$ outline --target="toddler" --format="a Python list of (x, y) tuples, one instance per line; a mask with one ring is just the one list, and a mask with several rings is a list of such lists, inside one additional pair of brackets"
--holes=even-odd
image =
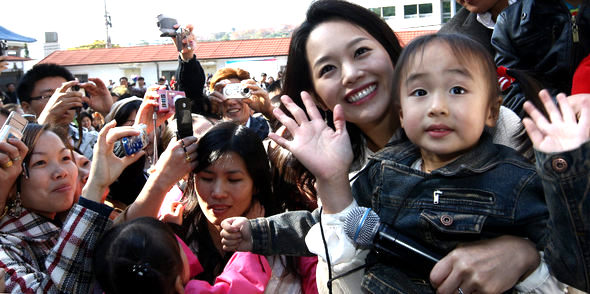
[[(271, 269), (265, 257), (246, 252), (236, 252), (225, 267), (224, 272), (216, 278), (215, 283), (211, 285), (205, 281), (190, 279), (203, 271), (199, 261), (184, 242), (174, 234), (167, 225), (153, 218), (147, 217), (142, 217), (115, 226), (105, 233), (97, 245), (93, 260), (94, 273), (101, 288), (106, 294), (117, 293), (263, 293), (271, 274)], [(244, 268), (244, 264), (255, 265), (260, 265), (260, 269)]]

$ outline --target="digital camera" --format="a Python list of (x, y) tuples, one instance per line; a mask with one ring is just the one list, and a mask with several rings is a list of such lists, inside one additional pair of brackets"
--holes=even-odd
[(10, 138), (16, 138), (20, 140), (22, 138), (24, 129), (29, 122), (18, 113), (14, 111), (12, 111), (9, 116), (0, 130), (0, 142), (6, 142)]
[(249, 98), (251, 95), (250, 89), (247, 86), (240, 83), (230, 83), (225, 85), (223, 89), (223, 93), (225, 97), (225, 98), (232, 99), (238, 99)]
[(173, 27), (178, 24), (177, 20), (173, 18), (165, 16), (161, 14), (157, 16), (158, 21), (157, 22), (158, 27), (162, 33), (159, 37), (173, 37), (176, 39), (176, 43), (177, 51), (181, 53), (183, 46), (182, 40), (186, 38), (190, 35), (190, 31), (180, 25), (177, 29)]
[(157, 112), (160, 113), (166, 113), (171, 111), (174, 112), (175, 110), (175, 97), (179, 96), (180, 97), (186, 97), (186, 95), (184, 91), (161, 90), (157, 90), (158, 98), (158, 108)]

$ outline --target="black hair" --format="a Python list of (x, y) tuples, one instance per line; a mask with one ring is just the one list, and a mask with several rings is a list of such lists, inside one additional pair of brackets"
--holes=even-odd
[(174, 293), (177, 276), (182, 275), (183, 265), (180, 249), (174, 234), (167, 225), (151, 217), (144, 217), (116, 225), (107, 231), (100, 239), (96, 245), (93, 257), (93, 271), (97, 281), (106, 294), (131, 293)]
[(88, 117), (91, 121), (93, 120), (92, 116), (89, 112), (85, 111), (81, 111), (78, 116), (79, 116), (79, 119), (81, 122), (84, 117)]
[(136, 79), (139, 80), (145, 80), (144, 77), (140, 76)]
[(277, 90), (281, 90), (282, 89), (281, 85), (281, 81), (280, 80), (276, 80), (270, 84), (267, 88), (266, 91), (268, 92), (272, 92)]
[[(188, 191), (187, 195), (193, 196), (190, 200), (196, 200), (193, 180), (197, 173), (208, 167), (216, 161), (231, 152), (238, 154), (245, 163), (247, 172), (253, 181), (253, 185), (257, 193), (253, 195), (253, 200), (255, 199), (259, 201), (261, 205), (265, 207), (265, 215), (272, 215), (278, 213), (272, 194), (270, 170), (269, 161), (260, 137), (253, 131), (243, 125), (239, 125), (232, 122), (222, 122), (212, 127), (199, 141), (197, 149), (197, 166), (189, 178)], [(189, 201), (185, 209), (190, 210), (196, 206), (196, 201)]]
[[(114, 118), (115, 121), (117, 126), (121, 126), (128, 120), (130, 116), (133, 111), (138, 111), (140, 107), (142, 102), (138, 100), (137, 101), (133, 101), (129, 102), (124, 105), (115, 113)], [(120, 100), (124, 99), (125, 98), (120, 98)]]
[(196, 174), (231, 152), (238, 154), (245, 163), (248, 174), (252, 179), (255, 192), (252, 196), (252, 200), (258, 200), (265, 210), (265, 217), (281, 212), (272, 195), (270, 169), (269, 162), (261, 140), (255, 132), (242, 125), (238, 125), (232, 122), (222, 122), (212, 127), (204, 136), (200, 138), (197, 150), (197, 167), (190, 175), (183, 198), (185, 205), (185, 213), (183, 217), (183, 223), (181, 227), (175, 227), (177, 234), (192, 248), (198, 248), (197, 256), (205, 271), (194, 278), (213, 283), (216, 277), (220, 274), (231, 257), (232, 253), (226, 253), (222, 256), (217, 250), (208, 230), (208, 222), (197, 203), (197, 192), (194, 185)]
[[(313, 85), (309, 62), (307, 58), (306, 46), (310, 33), (319, 25), (328, 21), (341, 20), (355, 25), (365, 30), (379, 42), (387, 52), (393, 64), (395, 65), (401, 51), (401, 47), (399, 41), (389, 25), (373, 12), (361, 6), (341, 0), (319, 0), (311, 5), (306, 14), (306, 19), (294, 32), (291, 39), (283, 85), (283, 94), (289, 95), (299, 107), (305, 108), (300, 96), (301, 91), (307, 91), (316, 96), (316, 92)], [(346, 126), (350, 137), (354, 155), (354, 161), (358, 162), (363, 157), (364, 149), (361, 130), (354, 124), (347, 122)], [(333, 116), (332, 111), (324, 111), (328, 123), (333, 127)], [(281, 106), (285, 113), (289, 113), (285, 108)]]
[(21, 78), (17, 87), (17, 95), (22, 102), (26, 102), (30, 103), (32, 93), (34, 89), (36, 82), (42, 79), (49, 77), (63, 77), (66, 81), (70, 81), (75, 79), (71, 72), (63, 66), (49, 63), (50, 64), (37, 64), (32, 68)]
[(419, 37), (413, 40), (406, 46), (400, 56), (395, 68), (393, 81), (394, 97), (395, 101), (399, 104), (400, 98), (400, 90), (404, 78), (415, 60), (421, 58), (424, 51), (427, 46), (436, 42), (449, 46), (455, 57), (458, 62), (468, 69), (479, 67), (479, 69), (484, 76), (488, 87), (488, 100), (491, 104), (500, 97), (500, 90), (496, 71), (496, 67), (492, 57), (488, 51), (484, 46), (470, 38), (459, 34), (427, 34)]
[(119, 81), (124, 80), (128, 81), (128, 78), (126, 77), (121, 77), (119, 80)]
[(10, 115), (10, 111), (7, 109), (3, 107), (0, 107), (0, 115), (3, 115), (7, 117)]

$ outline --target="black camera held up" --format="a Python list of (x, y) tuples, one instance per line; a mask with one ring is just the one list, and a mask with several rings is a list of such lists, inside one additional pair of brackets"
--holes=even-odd
[(177, 51), (181, 53), (183, 46), (182, 40), (186, 38), (190, 35), (190, 31), (186, 28), (179, 25), (177, 29), (173, 27), (178, 24), (177, 20), (173, 18), (161, 14), (157, 16), (157, 23), (159, 30), (163, 33), (161, 33), (160, 37), (172, 37), (176, 39), (176, 43)]

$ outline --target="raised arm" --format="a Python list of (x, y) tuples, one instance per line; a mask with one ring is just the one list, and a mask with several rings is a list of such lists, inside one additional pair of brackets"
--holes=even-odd
[(546, 91), (541, 91), (540, 97), (549, 115), (549, 120), (542, 115), (531, 103), (527, 102), (524, 107), (531, 117), (523, 120), (525, 126), (536, 151), (537, 169), (542, 179), (548, 209), (550, 214), (548, 234), (550, 246), (545, 249), (545, 257), (553, 274), (561, 281), (584, 291), (590, 291), (590, 256), (586, 253), (590, 252), (590, 214), (590, 205), (587, 188), (590, 184), (590, 145), (588, 141), (590, 137), (590, 103), (584, 102), (573, 109), (565, 95), (561, 94), (556, 97), (560, 108), (555, 105)]

